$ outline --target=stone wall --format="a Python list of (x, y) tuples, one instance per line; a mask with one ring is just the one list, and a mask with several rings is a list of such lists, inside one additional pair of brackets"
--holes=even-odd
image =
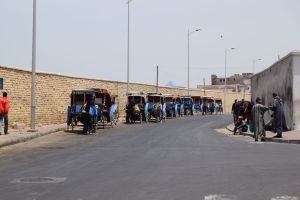
[[(299, 72), (300, 62), (294, 63), (295, 59), (299, 59), (300, 53), (291, 53), (287, 55), (287, 56), (273, 64), (272, 66), (261, 72), (252, 77), (251, 81), (252, 95), (252, 101), (257, 97), (262, 97), (263, 103), (267, 106), (272, 105), (273, 100), (272, 93), (276, 93), (282, 98), (283, 102), (284, 111), (287, 123), (289, 127), (293, 128), (297, 128), (295, 119), (294, 114), (295, 110), (299, 118), (299, 102), (295, 105), (295, 97), (299, 99), (299, 84), (295, 83), (294, 77), (295, 79), (294, 72), (296, 68)], [(299, 120), (298, 123), (299, 126)]]
[[(118, 94), (119, 111), (121, 116), (124, 116), (125, 112), (127, 83), (123, 82), (98, 80), (66, 76), (47, 73), (37, 73), (36, 84), (36, 122), (37, 126), (52, 124), (64, 123), (66, 120), (66, 109), (70, 102), (70, 94), (73, 89), (94, 88), (105, 88), (113, 93)], [(11, 103), (9, 115), (10, 123), (15, 122), (20, 122), (28, 126), (30, 125), (31, 99), (31, 73), (32, 72), (15, 68), (0, 66), (0, 78), (3, 78), (4, 87), (2, 91), (7, 91)], [(227, 110), (231, 110), (231, 105), (234, 99), (242, 99), (240, 98), (250, 99), (250, 94), (234, 93), (231, 92), (227, 94)], [(132, 83), (130, 86), (131, 90), (136, 91), (151, 92), (155, 91), (155, 86), (153, 85)], [(159, 92), (161, 93), (179, 95), (186, 95), (188, 90), (182, 89), (175, 89), (164, 87), (159, 87)], [(221, 91), (206, 91), (206, 95), (224, 99), (224, 93)], [(190, 89), (190, 95), (204, 95), (202, 90), (197, 89)]]

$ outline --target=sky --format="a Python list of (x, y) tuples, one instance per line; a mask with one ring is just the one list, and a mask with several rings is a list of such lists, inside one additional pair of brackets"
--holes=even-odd
[[(156, 66), (159, 65), (159, 85), (165, 85), (169, 80), (179, 86), (187, 86), (187, 32), (198, 28), (202, 30), (190, 35), (190, 86), (195, 88), (197, 84), (203, 84), (203, 77), (209, 85), (211, 73), (224, 77), (225, 65), (225, 48), (237, 48), (227, 54), (227, 76), (234, 74), (253, 71), (253, 59), (263, 59), (255, 63), (255, 72), (265, 69), (282, 57), (292, 51), (300, 49), (300, 11), (300, 0), (133, 0), (130, 5), (130, 81), (149, 84), (156, 84)], [(37, 0), (37, 71), (108, 80), (127, 81), (127, 7), (126, 0)], [(23, 69), (31, 70), (32, 26), (32, 0), (0, 0), (0, 65), (17, 67)]]

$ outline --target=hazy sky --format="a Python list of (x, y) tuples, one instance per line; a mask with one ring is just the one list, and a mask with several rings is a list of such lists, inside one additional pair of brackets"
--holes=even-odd
[[(191, 35), (190, 51), (191, 87), (201, 84), (204, 76), (210, 84), (210, 75), (214, 73), (220, 76), (224, 76), (224, 54), (225, 48), (235, 47), (236, 49), (228, 54), (228, 75), (245, 72), (252, 72), (252, 60), (259, 58), (264, 59), (256, 63), (256, 71), (261, 70), (269, 66), (277, 60), (278, 55), (283, 56), (293, 50), (300, 49), (300, 0), (132, 0), (131, 9), (131, 81), (145, 83), (155, 83), (156, 65), (160, 65), (160, 85), (165, 85), (167, 81), (172, 80), (176, 85), (187, 86), (187, 31), (200, 27), (202, 31)], [(37, 71), (49, 72), (101, 79), (126, 81), (127, 57), (127, 9), (126, 0), (37, 0)], [(31, 69), (32, 5), (32, 0), (0, 0), (0, 65), (16, 66), (25, 69)]]

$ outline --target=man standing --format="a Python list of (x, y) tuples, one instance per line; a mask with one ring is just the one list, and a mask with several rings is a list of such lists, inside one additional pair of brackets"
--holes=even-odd
[(0, 98), (0, 136), (2, 133), (2, 128), (3, 116), (2, 112), (3, 114), (3, 100), (4, 99)]
[(238, 116), (239, 108), (238, 103), (236, 98), (235, 101), (232, 106), (232, 112), (234, 120), (234, 123), (236, 123), (236, 122), (238, 118)]
[(264, 114), (268, 109), (268, 108), (262, 105), (262, 101), (261, 98), (257, 97), (256, 99), (256, 103), (255, 104), (252, 108), (251, 114), (252, 116), (252, 120), (254, 127), (254, 137), (255, 141), (258, 141), (258, 137), (259, 139), (260, 137), (261, 141), (265, 141), (265, 131), (264, 126), (265, 128), (264, 118)]
[(2, 122), (4, 119), (4, 133), (7, 134), (8, 134), (8, 116), (9, 102), (7, 97), (7, 93), (5, 92), (3, 92), (3, 98), (0, 98), (0, 134), (2, 134)]
[(1, 134), (2, 126), (1, 128), (2, 124), (2, 120), (4, 120), (4, 133), (7, 134), (8, 134), (8, 115), (9, 105), (9, 101), (7, 97), (7, 93), (5, 92), (3, 92), (3, 97), (4, 98), (0, 99), (0, 132)]
[(282, 120), (283, 122), (283, 109), (282, 102), (279, 96), (275, 93), (273, 93), (273, 104), (271, 108), (271, 109), (274, 113), (273, 112), (274, 121), (273, 119), (274, 132), (278, 134), (273, 138), (282, 138), (283, 125)]

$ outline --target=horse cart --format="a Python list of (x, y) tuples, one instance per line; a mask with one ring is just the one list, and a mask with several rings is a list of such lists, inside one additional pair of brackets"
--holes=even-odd
[(223, 106), (222, 99), (220, 98), (216, 98), (215, 101), (215, 110), (216, 114), (220, 113), (221, 115), (223, 112)]
[(98, 114), (95, 105), (95, 91), (88, 89), (80, 89), (76, 90), (73, 90), (70, 96), (71, 101), (70, 104), (67, 109), (67, 128), (71, 127), (72, 131), (74, 131), (75, 126), (83, 126), (83, 131), (85, 134), (95, 132), (96, 130)]
[(187, 115), (193, 115), (194, 113), (194, 105), (193, 100), (191, 96), (184, 96), (183, 98), (182, 96), (182, 100), (184, 105), (184, 114)]
[(164, 98), (165, 97), (161, 94), (153, 93), (148, 93), (147, 98), (147, 102), (145, 108), (145, 114), (149, 121), (153, 118), (155, 119), (155, 122), (161, 122), (166, 120), (166, 104)]
[(212, 114), (215, 112), (215, 104), (214, 97), (210, 96), (204, 96), (202, 99), (202, 115), (205, 115), (209, 113)]
[(177, 111), (180, 117), (184, 116), (184, 104), (182, 98), (183, 97), (178, 96), (175, 98), (175, 102), (177, 105)]
[(138, 120), (141, 124), (142, 122), (143, 121), (148, 121), (148, 119), (146, 116), (145, 111), (146, 99), (145, 95), (141, 92), (132, 92), (127, 94), (126, 116), (126, 123), (129, 124), (134, 123)]
[(113, 127), (117, 125), (119, 116), (117, 100), (118, 95), (109, 92), (107, 89), (97, 88), (91, 88), (91, 90), (95, 91), (95, 104), (98, 114), (98, 119), (97, 117), (98, 122), (98, 126), (100, 126), (104, 129), (106, 126), (111, 127)]
[(171, 119), (175, 117), (175, 118), (179, 116), (178, 109), (178, 105), (176, 104), (176, 100), (174, 96), (172, 95), (163, 95), (165, 96), (166, 108), (166, 113), (167, 117), (170, 117)]
[(96, 132), (97, 127), (101, 125), (104, 129), (107, 125), (113, 126), (117, 124), (118, 118), (118, 107), (116, 103), (116, 95), (110, 95), (106, 89), (91, 88), (89, 89), (81, 89), (73, 90), (70, 96), (71, 100), (70, 105), (67, 110), (67, 126), (69, 130), (70, 125), (73, 132), (76, 126), (83, 126), (83, 130), (84, 134)]
[(192, 96), (193, 101), (194, 105), (194, 111), (193, 113), (194, 115), (199, 114), (202, 112), (202, 100), (201, 96)]

